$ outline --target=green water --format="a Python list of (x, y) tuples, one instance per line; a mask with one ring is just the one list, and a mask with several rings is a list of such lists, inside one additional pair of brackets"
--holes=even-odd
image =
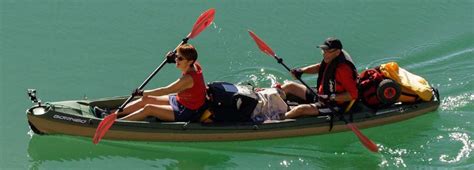
[[(129, 168), (146, 169), (151, 168), (168, 169), (308, 169), (345, 168), (368, 169), (393, 168), (453, 168), (472, 169), (474, 165), (474, 85), (474, 0), (445, 1), (439, 0), (393, 0), (383, 1), (361, 0), (307, 0), (297, 1), (277, 0), (208, 1), (110, 0), (45, 0), (41, 1), (25, 0), (0, 0), (0, 139), (0, 169), (82, 169)], [(208, 8), (216, 8), (215, 22), (195, 39), (189, 42), (197, 46), (207, 82), (221, 80), (236, 83), (250, 82), (262, 87), (269, 86), (273, 80), (281, 82), (291, 78), (286, 71), (271, 58), (261, 53), (247, 34), (247, 29), (251, 29), (267, 42), (290, 67), (298, 67), (321, 61), (320, 52), (314, 47), (330, 35), (341, 39), (346, 50), (352, 54), (359, 71), (390, 61), (397, 61), (401, 66), (429, 80), (432, 85), (440, 89), (442, 102), (439, 110), (407, 121), (363, 130), (365, 134), (382, 148), (379, 154), (372, 154), (363, 147), (351, 132), (327, 135), (268, 140), (237, 142), (188, 143), (172, 142), (136, 142), (104, 141), (99, 145), (93, 145), (90, 138), (67, 136), (45, 136), (31, 135), (24, 111), (32, 105), (26, 97), (26, 88), (37, 88), (39, 97), (44, 101), (54, 101), (80, 99), (86, 97), (90, 99), (128, 94), (142, 82), (160, 63), (164, 54), (175, 47), (190, 30), (197, 16)], [(165, 66), (147, 87), (161, 87), (175, 80), (180, 75), (173, 66)], [(311, 84), (315, 84), (315, 78), (307, 76), (305, 80)]]

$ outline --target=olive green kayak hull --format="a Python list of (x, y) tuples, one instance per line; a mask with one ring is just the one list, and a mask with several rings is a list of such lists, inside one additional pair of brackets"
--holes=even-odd
[[(125, 140), (158, 141), (226, 141), (267, 139), (314, 135), (347, 131), (349, 130), (342, 121), (335, 120), (331, 131), (328, 116), (319, 116), (317, 117), (307, 117), (295, 119), (290, 119), (260, 124), (256, 124), (248, 122), (242, 123), (218, 123), (212, 124), (181, 122), (162, 122), (149, 120), (145, 121), (133, 121), (117, 120), (104, 137), (102, 139)], [(117, 108), (127, 97), (114, 97), (95, 100), (83, 100), (52, 102), (39, 105), (37, 104), (27, 110), (27, 116), (30, 127), (36, 134), (59, 134), (90, 137), (94, 136), (96, 128), (102, 119), (95, 117), (91, 111), (91, 107), (98, 106), (104, 108)], [(406, 120), (415, 117), (431, 112), (437, 109), (440, 105), (439, 96), (437, 94), (432, 101), (412, 104), (403, 104), (399, 103), (386, 108), (375, 111), (364, 107), (365, 108), (353, 114), (352, 121), (360, 128), (368, 128)], [(349, 114), (345, 119), (350, 120)]]

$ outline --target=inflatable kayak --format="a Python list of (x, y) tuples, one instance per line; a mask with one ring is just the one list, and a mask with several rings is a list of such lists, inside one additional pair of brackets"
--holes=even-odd
[[(144, 121), (133, 121), (117, 120), (104, 137), (105, 139), (122, 140), (165, 141), (222, 141), (249, 140), (292, 137), (332, 133), (351, 130), (345, 126), (344, 122), (335, 119), (332, 124), (327, 116), (318, 116), (316, 117), (307, 117), (266, 122), (258, 124), (251, 122), (217, 123), (183, 122), (162, 122), (155, 119), (148, 119)], [(95, 117), (91, 110), (94, 106), (98, 106), (102, 108), (117, 108), (125, 101), (127, 97), (115, 97), (92, 100), (81, 100), (63, 101), (43, 103), (37, 99), (34, 90), (29, 90), (30, 98), (35, 104), (26, 111), (28, 122), (32, 131), (38, 134), (58, 134), (93, 137), (96, 129), (102, 119)], [(439, 107), (440, 103), (438, 91), (434, 88), (433, 92), (434, 96), (431, 101), (420, 101), (416, 103), (405, 104), (399, 102), (387, 107), (375, 110), (358, 104), (359, 109), (354, 113), (345, 115), (346, 119), (350, 120), (360, 128), (366, 128), (388, 124), (416, 117), (435, 110)]]

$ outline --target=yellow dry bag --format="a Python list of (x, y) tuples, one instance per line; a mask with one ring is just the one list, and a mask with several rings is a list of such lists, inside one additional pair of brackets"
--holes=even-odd
[[(403, 102), (413, 102), (417, 98), (412, 96), (414, 94), (424, 101), (430, 101), (433, 95), (431, 86), (429, 84), (425, 79), (417, 75), (413, 74), (402, 68), (400, 68), (396, 62), (389, 62), (380, 66), (380, 70), (384, 76), (392, 79), (401, 85), (402, 89), (402, 94), (399, 100)], [(403, 95), (404, 93), (407, 94), (413, 94), (411, 95)]]

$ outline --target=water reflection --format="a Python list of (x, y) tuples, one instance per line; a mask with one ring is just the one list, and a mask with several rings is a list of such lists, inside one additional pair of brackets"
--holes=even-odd
[[(133, 142), (104, 140), (98, 145), (93, 145), (89, 138), (65, 136), (43, 136), (33, 135), (28, 146), (28, 155), (30, 159), (30, 169), (49, 168), (57, 168), (65, 165), (75, 168), (91, 168), (95, 169), (115, 167), (144, 169), (148, 168), (185, 169), (234, 168), (247, 169), (280, 168), (308, 169), (330, 167), (377, 167), (378, 158), (367, 151), (351, 133), (341, 133), (340, 134), (268, 140), (236, 142), (181, 143), (177, 142)], [(333, 162), (340, 160), (366, 160), (362, 165), (351, 161), (344, 161), (340, 164), (334, 166)]]
[[(35, 169), (47, 167), (44, 163), (59, 162), (87, 162), (87, 164), (102, 166), (110, 167), (110, 164), (100, 164), (109, 160), (127, 160), (127, 164), (131, 164), (138, 161), (151, 163), (148, 165), (138, 165), (134, 167), (146, 166), (144, 167), (165, 168), (194, 169), (203, 169), (214, 166), (235, 167), (236, 165), (229, 162), (230, 157), (226, 155), (207, 151), (184, 147), (172, 147), (165, 145), (158, 145), (141, 142), (126, 142), (104, 141), (99, 145), (93, 145), (89, 138), (58, 136), (42, 136), (34, 135), (31, 139), (28, 146), (28, 156), (30, 157), (31, 167), (29, 168)], [(113, 165), (118, 166), (124, 163), (116, 161)]]

